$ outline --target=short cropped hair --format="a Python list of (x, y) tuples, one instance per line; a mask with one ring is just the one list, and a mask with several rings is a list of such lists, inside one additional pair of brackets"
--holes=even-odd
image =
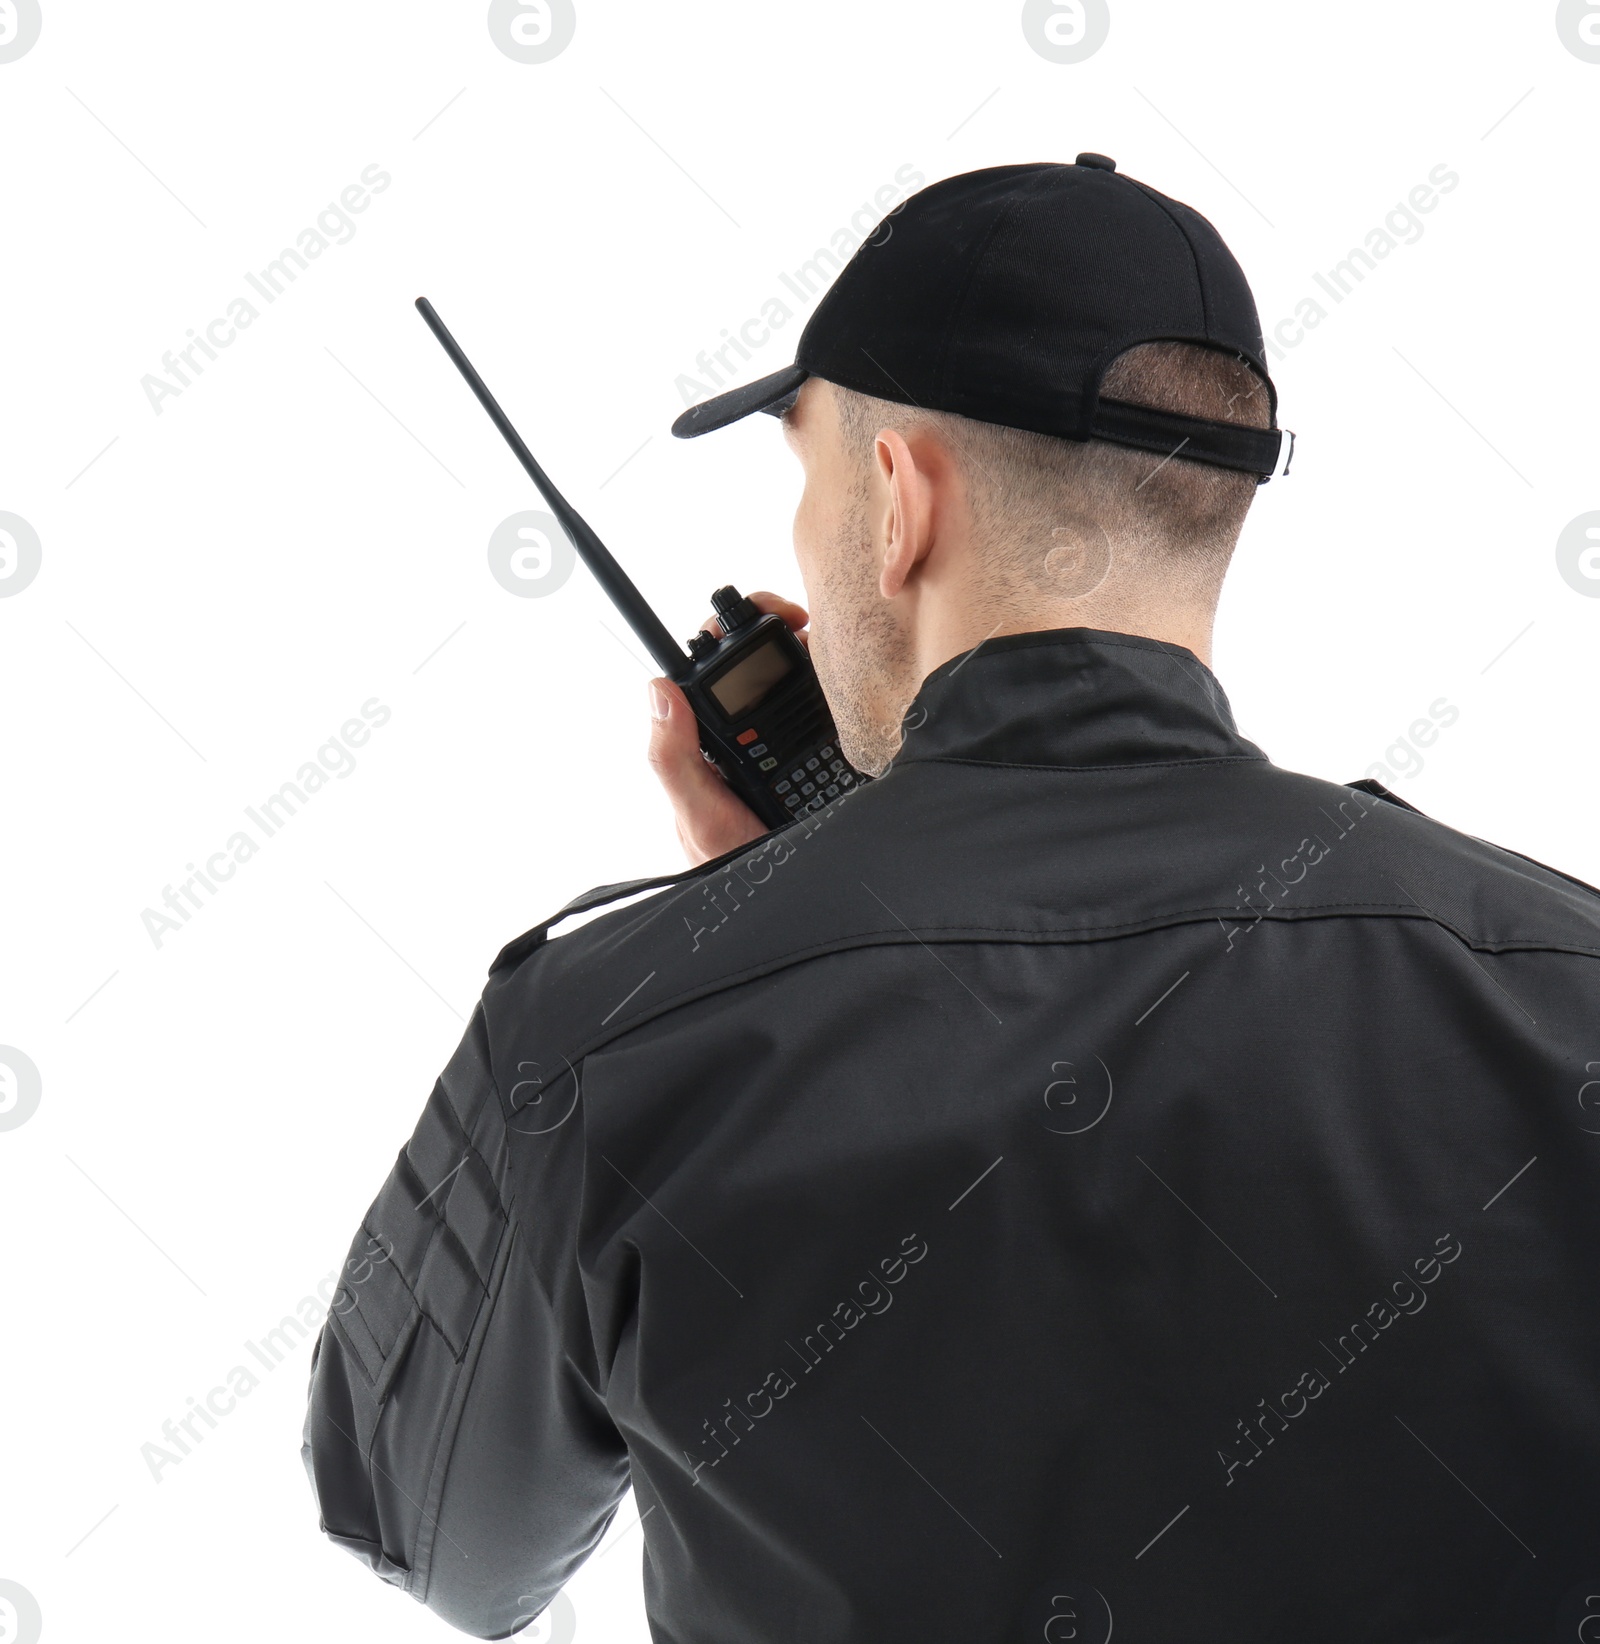
[[(944, 436), (960, 463), (970, 490), (978, 545), (994, 556), (997, 575), (1013, 581), (1018, 574), (1040, 591), (1049, 591), (1050, 577), (1042, 570), (1054, 544), (1082, 539), (1086, 527), (1097, 526), (1117, 551), (1136, 555), (1148, 570), (1199, 593), (1220, 585), (1257, 488), (1255, 476), (1095, 440), (1080, 442), (882, 400), (835, 386), (843, 439), (866, 476), (878, 430), (932, 427)], [(1101, 397), (1256, 428), (1271, 427), (1271, 404), (1266, 382), (1237, 355), (1187, 343), (1155, 342), (1136, 346), (1115, 359), (1102, 379)]]

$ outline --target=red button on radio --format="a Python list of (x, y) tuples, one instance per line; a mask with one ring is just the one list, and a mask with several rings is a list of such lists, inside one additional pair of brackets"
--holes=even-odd
[(740, 733), (735, 740), (741, 745), (747, 746), (757, 740), (760, 733), (753, 728)]

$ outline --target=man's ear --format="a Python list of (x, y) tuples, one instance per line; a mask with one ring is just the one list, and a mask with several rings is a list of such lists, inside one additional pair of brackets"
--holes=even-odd
[(886, 600), (896, 597), (932, 547), (934, 515), (933, 475), (928, 459), (933, 453), (923, 448), (922, 462), (902, 435), (894, 429), (879, 431), (873, 448), (878, 490), (883, 505), (880, 592)]

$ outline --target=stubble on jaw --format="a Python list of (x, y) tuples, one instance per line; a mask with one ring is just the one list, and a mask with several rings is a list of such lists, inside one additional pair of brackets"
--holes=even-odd
[(879, 593), (871, 533), (868, 526), (866, 487), (855, 488), (845, 517), (827, 545), (821, 598), (816, 600), (810, 632), (810, 652), (836, 724), (841, 751), (856, 769), (870, 776), (882, 775), (898, 752), (903, 738), (902, 721), (917, 688), (911, 644)]

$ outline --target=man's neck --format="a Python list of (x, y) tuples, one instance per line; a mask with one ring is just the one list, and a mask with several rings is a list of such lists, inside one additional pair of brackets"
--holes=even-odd
[(925, 678), (938, 666), (969, 653), (990, 638), (1013, 634), (1081, 627), (1148, 638), (1186, 648), (1210, 668), (1214, 613), (1177, 610), (1134, 611), (1088, 600), (1038, 606), (1025, 612), (967, 608), (950, 612), (918, 639), (919, 678)]

